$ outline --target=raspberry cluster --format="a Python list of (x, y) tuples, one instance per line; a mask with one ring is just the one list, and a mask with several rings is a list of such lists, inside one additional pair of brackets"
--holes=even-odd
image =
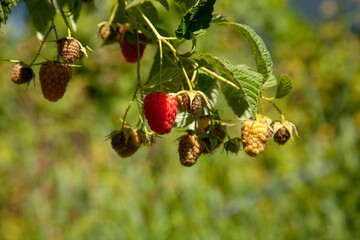
[(262, 152), (263, 152), (268, 141), (271, 136), (271, 132), (269, 126), (266, 122), (262, 122), (250, 120), (246, 120), (243, 125), (242, 128), (242, 134), (243, 148), (246, 153), (250, 156), (256, 156)]

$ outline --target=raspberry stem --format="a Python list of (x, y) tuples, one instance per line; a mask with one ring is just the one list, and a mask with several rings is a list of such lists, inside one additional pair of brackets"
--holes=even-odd
[(74, 32), (73, 28), (71, 26), (68, 21), (62, 8), (58, 7), (57, 0), (51, 0), (52, 3), (55, 8), (56, 8), (55, 6), (57, 6), (57, 9), (58, 9), (60, 13), (63, 20), (64, 20), (65, 24), (66, 25), (68, 29), (70, 29), (71, 32)]
[(119, 3), (117, 0), (116, 3), (111, 15), (111, 16), (108, 22), (109, 24), (110, 26), (114, 20), (114, 19), (116, 15), (116, 13), (119, 7)]
[(54, 27), (55, 29), (55, 27), (53, 24), (49, 29), (44, 36), (38, 51), (36, 55), (32, 61), (29, 66), (32, 66), (35, 62), (40, 54), (41, 51), (44, 45), (49, 34)]
[(163, 37), (159, 34), (149, 19), (142, 13), (141, 14), (142, 16), (149, 26), (155, 35), (158, 40), (159, 44), (160, 56), (160, 82), (161, 92), (162, 90), (162, 80), (161, 76), (162, 62), (162, 43), (163, 43), (169, 47), (175, 58), (179, 63), (182, 71), (186, 80), (190, 91), (194, 91), (193, 90), (190, 80), (182, 63), (181, 59), (180, 59), (176, 50), (171, 43), (170, 43)]
[(200, 67), (200, 69), (208, 73), (213, 76), (219, 80), (232, 87), (240, 91), (241, 91), (241, 88), (240, 88), (233, 83), (219, 75), (212, 71), (204, 67)]

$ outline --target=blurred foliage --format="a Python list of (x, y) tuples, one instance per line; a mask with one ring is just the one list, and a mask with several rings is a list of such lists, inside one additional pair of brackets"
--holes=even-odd
[[(215, 5), (215, 12), (225, 15), (231, 20), (248, 24), (263, 36), (273, 57), (276, 74), (288, 73), (294, 81), (294, 90), (279, 103), (287, 118), (296, 124), (301, 137), (282, 146), (270, 143), (264, 153), (256, 158), (247, 157), (243, 152), (235, 156), (219, 151), (210, 156), (202, 156), (193, 168), (184, 168), (178, 163), (176, 138), (183, 133), (176, 131), (160, 139), (151, 148), (142, 148), (130, 159), (119, 159), (104, 136), (120, 123), (115, 117), (123, 115), (136, 82), (136, 67), (124, 62), (118, 44), (100, 48), (100, 39), (96, 36), (97, 24), (110, 16), (111, 1), (88, 5), (79, 16), (77, 39), (96, 50), (76, 72), (63, 99), (55, 104), (43, 100), (38, 81), (27, 86), (16, 86), (9, 80), (12, 64), (1, 60), (0, 103), (0, 239), (251, 239), (360, 239), (360, 142), (359, 138), (360, 120), (360, 33), (352, 30), (348, 13), (329, 15), (327, 4), (342, 1), (322, 1), (320, 13), (326, 13), (321, 21), (306, 19), (285, 0), (218, 1)], [(235, 30), (211, 26), (198, 42), (198, 52), (206, 51), (231, 60), (235, 64), (252, 61), (251, 51)], [(16, 39), (10, 14), (8, 24), (1, 27), (0, 50), (2, 59), (18, 58), (30, 62), (40, 44), (35, 37), (24, 34), (22, 39)], [(165, 29), (176, 29), (178, 22), (173, 16), (180, 13), (170, 6), (170, 13), (161, 7), (159, 18)], [(148, 47), (145, 52), (141, 71), (142, 79), (146, 79), (156, 47)], [(56, 48), (50, 41), (42, 57), (52, 56)], [(280, 116), (264, 102), (267, 115), (275, 119)], [(240, 123), (236, 122), (229, 132), (234, 133), (234, 137), (240, 135)], [(226, 116), (227, 109), (224, 97), (220, 96), (218, 100)], [(133, 107), (129, 114), (129, 122), (138, 116)], [(59, 30), (60, 34), (66, 35), (66, 28)]]

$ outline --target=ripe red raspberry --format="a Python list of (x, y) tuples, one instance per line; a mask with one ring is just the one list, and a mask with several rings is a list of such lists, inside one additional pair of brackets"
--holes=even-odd
[(139, 55), (140, 59), (139, 60), (142, 58), (146, 45), (146, 43), (148, 39), (144, 34), (140, 33), (136, 30), (135, 29), (135, 33), (133, 33), (129, 30), (130, 26), (129, 24), (125, 24), (120, 28), (118, 36), (118, 41), (120, 45), (122, 52), (123, 55), (126, 61), (130, 63), (134, 63), (138, 61), (137, 39), (137, 35), (138, 37), (140, 42), (139, 47)]
[(264, 151), (266, 145), (270, 137), (271, 133), (268, 123), (250, 120), (246, 120), (243, 125), (242, 128), (242, 135), (243, 147), (246, 153), (250, 156), (256, 156), (260, 153)]
[(58, 101), (65, 93), (67, 85), (72, 76), (72, 69), (68, 66), (62, 63), (53, 61), (49, 61), (45, 63), (40, 67), (39, 75), (40, 83), (43, 95), (47, 100), (54, 102)]
[(189, 167), (195, 164), (198, 158), (201, 154), (203, 149), (204, 149), (204, 144), (197, 135), (191, 134), (189, 135), (185, 135), (180, 138), (178, 150), (179, 154), (180, 163), (185, 166)]
[[(202, 107), (202, 96), (199, 92), (195, 92), (191, 93), (186, 92), (181, 94), (182, 101), (182, 105), (185, 110), (189, 113), (195, 115), (199, 113)], [(193, 101), (190, 101), (191, 100)]]
[(80, 58), (81, 54), (81, 48), (79, 43), (76, 39), (72, 38), (62, 38), (57, 41), (57, 44), (58, 52), (61, 57), (65, 62), (70, 63), (71, 63)]
[(130, 156), (134, 154), (140, 147), (142, 143), (142, 138), (140, 132), (131, 128), (129, 125), (125, 125), (123, 130), (115, 132), (117, 133), (111, 137), (111, 144), (113, 149), (117, 152), (120, 157), (125, 158)]
[(34, 76), (34, 74), (31, 68), (23, 66), (23, 63), (18, 63), (13, 67), (11, 75), (11, 81), (17, 84), (20, 84), (29, 83)]
[(167, 94), (167, 95), (163, 92), (154, 92), (147, 95), (144, 100), (144, 104), (143, 104), (145, 116), (151, 129), (155, 132), (161, 135), (165, 134), (170, 132), (176, 117), (178, 101), (176, 95)]

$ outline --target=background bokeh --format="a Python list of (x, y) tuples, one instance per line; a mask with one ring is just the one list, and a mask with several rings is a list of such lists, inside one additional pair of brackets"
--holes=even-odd
[[(289, 120), (296, 124), (301, 137), (281, 147), (271, 142), (261, 156), (253, 159), (241, 152), (237, 155), (227, 155), (221, 150), (209, 156), (201, 156), (196, 165), (190, 168), (181, 167), (178, 160), (176, 139), (184, 132), (176, 129), (149, 148), (143, 147), (133, 156), (127, 159), (120, 159), (105, 139), (114, 128), (118, 127), (136, 84), (136, 67), (125, 62), (117, 44), (103, 47), (97, 33), (97, 24), (109, 18), (112, 1), (96, 1), (85, 7), (80, 16), (76, 36), (81, 42), (95, 50), (84, 62), (84, 67), (76, 69), (65, 96), (58, 103), (50, 103), (42, 97), (38, 79), (28, 86), (17, 86), (10, 81), (12, 63), (0, 61), (0, 239), (240, 239), (360, 239), (360, 14), (359, 1), (353, 0), (292, 0), (267, 0), (217, 1), (214, 11), (227, 16), (230, 20), (250, 25), (263, 37), (273, 58), (276, 76), (286, 72), (294, 79), (294, 89), (289, 96), (277, 102)], [(0, 36), (0, 60), (17, 59), (30, 62), (40, 45), (26, 13), (26, 6), (20, 1), (6, 25), (2, 25)], [(198, 52), (205, 52), (228, 59), (235, 64), (245, 63), (254, 67), (251, 53), (246, 43), (236, 31), (214, 25), (198, 40)], [(162, 27), (175, 31), (179, 19), (174, 7), (169, 14), (159, 5)], [(225, 104), (224, 96), (220, 96), (218, 106), (224, 116), (236, 124), (229, 131), (232, 136), (240, 136), (240, 126)], [(156, 47), (149, 46), (142, 61), (141, 78), (146, 79)], [(49, 42), (42, 53), (43, 59), (52, 59), (56, 52), (54, 43)], [(277, 112), (264, 102), (266, 114), (274, 119), (279, 119)], [(136, 124), (137, 114), (135, 105), (130, 111), (128, 121)], [(66, 29), (60, 27), (58, 32), (65, 37)], [(56, 19), (58, 25), (62, 25), (61, 19)], [(264, 95), (272, 96), (271, 90)]]

